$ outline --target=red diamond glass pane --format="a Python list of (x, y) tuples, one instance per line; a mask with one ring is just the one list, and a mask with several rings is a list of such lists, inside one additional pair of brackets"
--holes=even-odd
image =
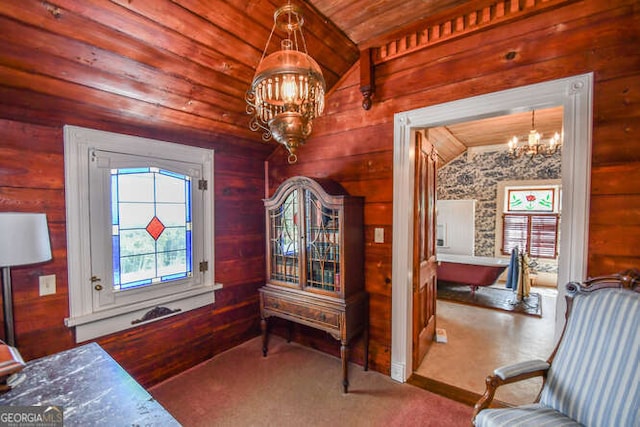
[(154, 216), (147, 226), (146, 231), (155, 239), (153, 240), (157, 240), (163, 232), (165, 228), (164, 224), (155, 216)]

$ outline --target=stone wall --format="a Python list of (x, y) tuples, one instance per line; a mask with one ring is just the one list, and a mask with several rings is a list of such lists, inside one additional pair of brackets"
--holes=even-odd
[[(506, 150), (493, 152), (475, 153), (467, 152), (440, 168), (438, 172), (438, 185), (437, 196), (438, 200), (476, 199), (475, 234), (475, 256), (481, 256), (494, 257), (497, 198), (497, 191), (498, 183), (504, 181), (523, 181), (561, 179), (561, 152), (549, 157), (520, 158), (512, 159)], [(550, 269), (544, 262), (540, 261), (540, 269), (546, 271)]]

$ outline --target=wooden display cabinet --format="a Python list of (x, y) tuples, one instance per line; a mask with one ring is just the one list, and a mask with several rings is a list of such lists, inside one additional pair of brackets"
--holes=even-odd
[(332, 181), (297, 176), (289, 179), (282, 183), (271, 198), (265, 200), (267, 240), (267, 283), (260, 290), (261, 325), (263, 338), (263, 354), (266, 358), (268, 347), (268, 318), (274, 316), (325, 331), (341, 343), (342, 381), (344, 393), (348, 392), (348, 370), (349, 346), (351, 339), (360, 333), (364, 333), (364, 369), (368, 370), (368, 296), (364, 289), (364, 262), (363, 197), (350, 196), (339, 184)]

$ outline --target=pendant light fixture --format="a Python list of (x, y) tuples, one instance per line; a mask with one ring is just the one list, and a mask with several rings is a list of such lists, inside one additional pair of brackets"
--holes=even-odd
[(535, 129), (535, 110), (532, 110), (532, 122), (530, 131), (526, 143), (520, 144), (517, 136), (513, 136), (508, 142), (509, 152), (514, 159), (524, 155), (532, 158), (537, 155), (549, 156), (554, 154), (558, 151), (562, 144), (561, 135), (557, 132), (555, 132), (554, 136), (549, 139), (547, 143), (542, 143), (542, 135)]
[[(274, 24), (250, 88), (246, 93), (247, 113), (251, 115), (250, 130), (263, 132), (262, 140), (267, 141), (272, 138), (285, 147), (289, 153), (288, 162), (294, 164), (297, 160), (296, 149), (303, 144), (311, 134), (313, 119), (322, 114), (324, 107), (325, 82), (320, 67), (315, 60), (308, 55), (302, 28), (304, 21), (300, 8), (289, 3), (274, 11)], [(287, 34), (281, 43), (281, 49), (266, 56), (269, 44), (276, 28)]]

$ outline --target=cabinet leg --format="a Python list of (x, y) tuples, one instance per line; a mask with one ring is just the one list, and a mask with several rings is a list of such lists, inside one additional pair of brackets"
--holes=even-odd
[(264, 317), (261, 321), (262, 341), (262, 347), (263, 357), (267, 357), (268, 345), (268, 326), (267, 321)]
[(290, 343), (292, 340), (294, 324), (293, 322), (288, 322), (288, 330), (287, 343)]
[(348, 388), (349, 384), (348, 377), (348, 368), (349, 350), (349, 346), (342, 342), (341, 349), (342, 369), (343, 381), (342, 381), (344, 393), (348, 393)]

